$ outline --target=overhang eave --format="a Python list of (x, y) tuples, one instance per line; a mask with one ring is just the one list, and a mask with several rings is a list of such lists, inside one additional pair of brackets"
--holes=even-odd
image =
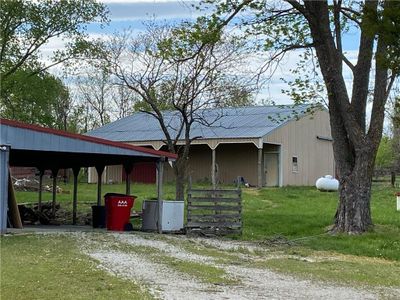
[(33, 167), (44, 170), (73, 168), (80, 167), (93, 167), (101, 165), (105, 166), (112, 165), (122, 165), (133, 164), (136, 162), (155, 162), (159, 160), (159, 157), (145, 156), (135, 156), (111, 154), (76, 153), (66, 152), (33, 151), (27, 150), (19, 150), (11, 149), (9, 162), (10, 166)]

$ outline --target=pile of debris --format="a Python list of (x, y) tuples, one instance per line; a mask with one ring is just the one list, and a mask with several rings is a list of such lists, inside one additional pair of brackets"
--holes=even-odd
[[(35, 179), (31, 179), (27, 178), (17, 179), (13, 177), (13, 185), (15, 190), (18, 191), (28, 191), (35, 192), (39, 191), (39, 181)], [(43, 185), (42, 187), (42, 191), (48, 192), (52, 192), (53, 187), (51, 186), (53, 185)], [(69, 194), (69, 191), (64, 191), (58, 186), (56, 186), (56, 191), (58, 194), (63, 193)]]
[(13, 182), (14, 188), (16, 191), (38, 191), (39, 189), (39, 182), (37, 181), (38, 180), (25, 178), (21, 179), (17, 179), (13, 178)]
[[(19, 204), (18, 207), (23, 224), (32, 225), (42, 224), (43, 225), (57, 225), (61, 224), (57, 222), (55, 216), (53, 219), (52, 208), (52, 202), (42, 203), (42, 208), (40, 211), (39, 208), (38, 203), (31, 203)], [(60, 204), (55, 204), (55, 209), (56, 215), (60, 208)]]
[[(41, 204), (41, 210), (39, 210), (38, 203), (28, 203), (18, 204), (19, 213), (23, 224), (26, 225), (57, 225), (72, 224), (72, 212), (68, 210), (62, 208), (58, 202), (55, 206), (55, 214), (53, 217), (52, 208), (52, 202), (47, 202)], [(77, 224), (83, 224), (87, 225), (91, 224), (91, 213), (77, 213)]]

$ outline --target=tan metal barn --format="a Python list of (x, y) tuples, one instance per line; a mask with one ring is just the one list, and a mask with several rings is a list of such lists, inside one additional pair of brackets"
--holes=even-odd
[[(328, 112), (322, 108), (315, 109), (310, 113), (310, 106), (302, 105), (300, 106), (258, 106), (238, 108), (213, 109), (202, 111), (202, 115), (217, 120), (210, 125), (195, 124), (192, 131), (192, 135), (198, 137), (193, 142), (190, 153), (189, 164), (189, 173), (194, 181), (201, 181), (223, 183), (231, 183), (240, 175), (251, 185), (258, 186), (314, 185), (317, 178), (328, 174), (335, 175), (335, 170)], [(112, 123), (88, 133), (89, 135), (136, 145), (152, 147), (157, 150), (167, 150), (163, 141), (165, 138), (156, 119), (146, 113), (136, 113), (130, 116)], [(123, 171), (122, 166), (109, 166), (103, 180), (108, 181), (121, 182)], [(164, 181), (174, 181), (174, 176), (171, 167), (166, 166)], [(172, 112), (166, 112), (165, 115), (172, 129), (174, 128), (174, 119), (179, 118)], [(95, 175), (91, 180), (96, 180)]]

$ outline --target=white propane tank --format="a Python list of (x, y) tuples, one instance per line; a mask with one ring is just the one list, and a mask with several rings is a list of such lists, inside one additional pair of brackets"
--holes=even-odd
[(316, 183), (316, 188), (321, 191), (337, 191), (339, 187), (339, 181), (332, 176), (330, 175), (325, 175), (317, 180)]

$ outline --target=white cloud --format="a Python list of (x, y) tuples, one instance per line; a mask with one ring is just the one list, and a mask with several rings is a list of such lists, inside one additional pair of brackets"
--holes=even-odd
[(175, 18), (186, 19), (194, 18), (201, 14), (201, 13), (193, 8), (192, 5), (198, 3), (195, 1), (148, 1), (117, 1), (105, 2), (110, 11), (110, 19), (113, 21), (146, 20), (151, 17), (155, 17), (161, 19), (171, 19)]
[[(260, 92), (256, 99), (259, 101), (265, 99), (270, 99), (279, 104), (285, 104), (292, 103), (291, 98), (280, 91), (290, 88), (281, 78), (283, 78), (288, 81), (292, 81), (295, 79), (295, 75), (290, 71), (296, 67), (296, 65), (299, 61), (302, 50), (296, 50), (286, 54), (284, 59), (279, 62), (279, 65), (272, 74), (271, 71), (266, 72), (266, 76), (270, 77), (270, 79), (263, 89)], [(351, 95), (352, 89), (353, 75), (350, 69), (344, 64), (343, 73), (349, 95)], [(249, 63), (253, 64), (254, 66), (259, 65), (266, 61), (269, 57), (267, 53), (252, 57)], [(351, 62), (355, 64), (357, 60), (358, 52), (357, 50), (346, 51), (346, 55)], [(322, 75), (320, 75), (320, 82), (323, 83)]]
[[(191, 10), (190, 5), (194, 1), (158, 0), (103, 0), (108, 5), (111, 11), (111, 28), (115, 28), (113, 22), (126, 20), (137, 21), (149, 19), (149, 15), (154, 15), (160, 18), (187, 18), (198, 12)], [(269, 73), (270, 79), (268, 84), (260, 91), (256, 97), (257, 101), (271, 99), (279, 104), (284, 104), (291, 103), (291, 98), (282, 93), (282, 89), (288, 89), (288, 85), (280, 79), (293, 80), (294, 77), (290, 70), (295, 68), (299, 58), (300, 49), (288, 54), (280, 63), (273, 74)], [(66, 41), (59, 39), (54, 39), (42, 48), (43, 60), (48, 62), (51, 55), (55, 50), (62, 49), (65, 45)], [(261, 53), (263, 54), (249, 58), (249, 67), (253, 70), (269, 57), (267, 53)], [(351, 92), (352, 73), (346, 66), (344, 69), (344, 75), (349, 93)], [(103, 33), (97, 32), (95, 33), (89, 33), (90, 37), (104, 39), (108, 38), (111, 33)], [(347, 51), (347, 55), (350, 61), (356, 62), (358, 51)], [(134, 31), (140, 32), (142, 28), (131, 26)], [(59, 66), (50, 71), (55, 73), (59, 71)], [(237, 29), (233, 28), (232, 32), (237, 33)]]
[(141, 3), (168, 3), (179, 2), (183, 3), (188, 2), (194, 2), (192, 1), (187, 1), (181, 0), (183, 1), (171, 0), (101, 0), (98, 2), (101, 2), (107, 4), (113, 4), (118, 3), (116, 4), (126, 3), (130, 4)]
[[(44, 65), (48, 65), (52, 64), (52, 58), (56, 51), (63, 51), (70, 40), (66, 38), (60, 37), (55, 37), (50, 39), (46, 44), (41, 47), (39, 52), (40, 60)], [(99, 39), (101, 40), (105, 40), (111, 37), (111, 34), (93, 33), (88, 33), (88, 40), (95, 40)], [(57, 76), (62, 75), (62, 65), (60, 64), (49, 68), (49, 72)]]

